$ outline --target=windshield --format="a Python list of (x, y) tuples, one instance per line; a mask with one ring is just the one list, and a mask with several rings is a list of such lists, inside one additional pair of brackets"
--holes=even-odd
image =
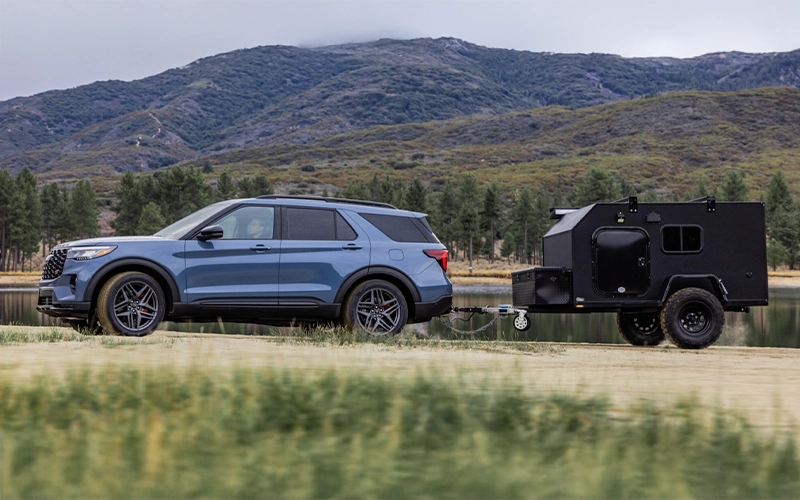
[(154, 236), (159, 236), (168, 239), (179, 239), (200, 224), (225, 208), (240, 200), (228, 200), (210, 205), (195, 212), (172, 224), (157, 232)]

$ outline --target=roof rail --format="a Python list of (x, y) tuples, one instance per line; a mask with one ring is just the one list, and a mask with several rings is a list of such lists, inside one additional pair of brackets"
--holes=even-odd
[(321, 201), (331, 203), (342, 203), (360, 205), (377, 207), (393, 209), (397, 210), (397, 207), (387, 203), (364, 200), (359, 200), (340, 198), (309, 196), (287, 195), (265, 195), (257, 197), (259, 199), (293, 199), (298, 200)]

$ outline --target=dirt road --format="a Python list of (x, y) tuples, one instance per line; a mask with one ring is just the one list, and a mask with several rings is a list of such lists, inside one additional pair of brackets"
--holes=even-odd
[[(699, 351), (681, 350), (667, 344), (654, 348), (589, 344), (537, 343), (535, 352), (523, 352), (499, 344), (483, 343), (467, 349), (464, 343), (404, 346), (361, 344), (346, 346), (313, 344), (265, 337), (157, 332), (144, 339), (94, 337), (81, 341), (70, 340), (51, 343), (23, 343), (0, 346), (0, 377), (26, 378), (36, 374), (59, 375), (71, 370), (116, 365), (154, 366), (169, 369), (197, 368), (204, 369), (257, 368), (296, 369), (313, 372), (334, 371), (355, 371), (378, 377), (405, 379), (418, 373), (458, 379), (465, 384), (483, 387), (506, 381), (524, 385), (527, 390), (589, 395), (607, 395), (615, 406), (622, 408), (642, 400), (664, 403), (693, 398), (695, 402), (708, 407), (722, 407), (740, 412), (756, 425), (774, 428), (800, 422), (800, 349), (728, 347), (715, 346)], [(33, 332), (52, 329), (25, 327), (0, 327), (0, 331), (11, 329)], [(64, 335), (72, 335), (71, 330), (63, 329)]]

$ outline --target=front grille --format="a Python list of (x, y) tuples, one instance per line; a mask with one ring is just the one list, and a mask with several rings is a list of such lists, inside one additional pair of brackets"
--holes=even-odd
[(46, 259), (43, 271), (42, 280), (50, 280), (61, 276), (65, 263), (67, 252), (67, 248), (57, 248), (52, 250)]

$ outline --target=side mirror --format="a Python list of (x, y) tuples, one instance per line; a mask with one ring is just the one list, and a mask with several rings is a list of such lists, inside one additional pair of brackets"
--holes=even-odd
[(213, 225), (202, 229), (198, 235), (197, 234), (197, 239), (201, 241), (206, 241), (212, 239), (218, 239), (223, 237), (223, 228), (218, 225)]

